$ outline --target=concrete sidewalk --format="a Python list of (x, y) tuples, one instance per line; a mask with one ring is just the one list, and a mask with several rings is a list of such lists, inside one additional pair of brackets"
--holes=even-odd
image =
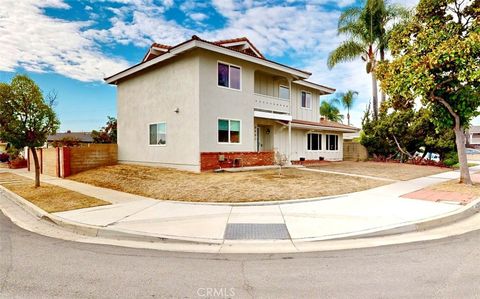
[[(320, 199), (238, 205), (232, 204), (212, 204), (162, 201), (71, 181), (42, 175), (42, 181), (111, 202), (112, 205), (55, 213), (56, 217), (70, 223), (104, 228), (123, 233), (141, 236), (215, 244), (232, 244), (236, 242), (268, 240), (282, 240), (294, 244), (298, 242), (359, 237), (409, 231), (415, 223), (454, 214), (465, 209), (465, 206), (403, 198), (399, 197), (407, 193), (458, 177), (458, 172), (451, 171), (408, 181), (402, 181), (368, 190), (340, 196)], [(22, 176), (32, 177), (34, 175), (23, 170), (11, 171)], [(471, 170), (480, 170), (479, 165)]]

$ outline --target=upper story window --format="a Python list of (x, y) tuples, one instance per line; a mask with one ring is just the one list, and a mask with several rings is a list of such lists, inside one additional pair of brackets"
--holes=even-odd
[(240, 120), (220, 119), (218, 119), (218, 142), (221, 143), (240, 143), (240, 136), (241, 124)]
[(322, 135), (317, 133), (311, 133), (307, 134), (307, 150), (312, 151), (317, 151), (322, 150)]
[(279, 98), (287, 100), (291, 99), (290, 98), (290, 92), (289, 87), (282, 85), (280, 85), (279, 88)]
[(165, 121), (160, 123), (150, 124), (149, 127), (149, 136), (150, 134), (149, 143), (151, 145), (166, 145), (166, 125)]
[(218, 74), (218, 86), (234, 89), (239, 90), (241, 89), (241, 68), (237, 66), (232, 65), (218, 62), (218, 68), (217, 66)]
[(326, 135), (326, 149), (332, 151), (334, 151), (338, 150), (338, 135)]
[(312, 95), (310, 92), (302, 91), (301, 94), (301, 106), (302, 108), (311, 109), (312, 107)]

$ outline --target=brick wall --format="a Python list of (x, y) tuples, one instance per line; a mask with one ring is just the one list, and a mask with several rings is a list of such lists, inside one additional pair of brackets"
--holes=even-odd
[[(223, 168), (239, 167), (244, 166), (256, 166), (273, 165), (275, 160), (274, 157), (274, 152), (202, 152), (200, 155), (201, 167), (201, 171), (205, 171)], [(224, 158), (223, 162), (219, 161), (222, 154)], [(236, 165), (235, 164), (235, 159), (239, 159)]]
[(117, 163), (117, 144), (91, 144), (87, 146), (78, 147), (74, 147), (70, 148), (70, 173), (71, 175), (90, 169), (97, 168), (97, 167), (113, 165)]
[[(103, 166), (114, 165), (117, 163), (117, 144), (91, 144), (86, 146), (76, 147), (48, 148), (48, 149), (43, 148), (37, 149), (37, 152), (40, 164), (41, 173), (52, 176), (65, 177), (90, 169)], [(34, 171), (34, 164), (31, 152), (29, 150), (28, 159), (28, 171)]]
[(343, 160), (348, 161), (364, 161), (368, 159), (368, 152), (367, 150), (364, 146), (357, 142), (349, 141), (345, 141), (343, 145)]

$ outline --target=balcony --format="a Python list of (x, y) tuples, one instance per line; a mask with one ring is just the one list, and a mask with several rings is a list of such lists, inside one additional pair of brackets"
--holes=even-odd
[(289, 114), (290, 112), (290, 105), (289, 100), (266, 95), (258, 94), (259, 93), (254, 93), (254, 108), (260, 110), (268, 112), (282, 113)]

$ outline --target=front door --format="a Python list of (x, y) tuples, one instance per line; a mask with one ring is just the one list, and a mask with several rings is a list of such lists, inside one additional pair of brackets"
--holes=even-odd
[(256, 128), (256, 148), (257, 152), (259, 152), (263, 151), (264, 147), (264, 131), (262, 127), (258, 126)]

